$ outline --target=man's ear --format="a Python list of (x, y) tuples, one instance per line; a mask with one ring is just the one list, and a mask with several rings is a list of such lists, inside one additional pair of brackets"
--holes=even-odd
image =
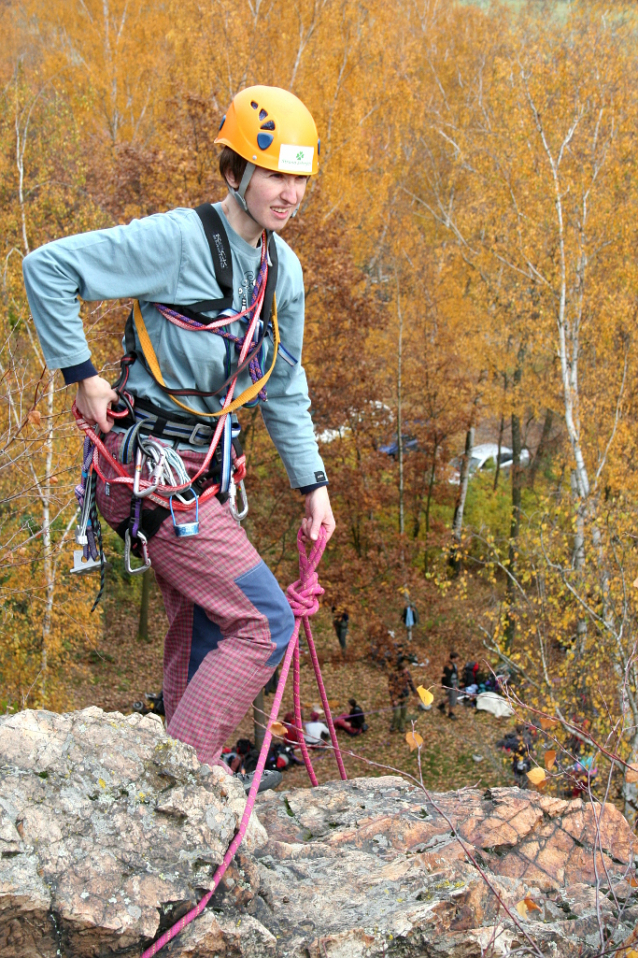
[(225, 178), (227, 186), (231, 189), (237, 189), (240, 183), (234, 178), (233, 173), (229, 171), (226, 175)]

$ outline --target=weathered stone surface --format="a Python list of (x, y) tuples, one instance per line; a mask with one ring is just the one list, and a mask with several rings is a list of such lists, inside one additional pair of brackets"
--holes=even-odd
[[(106, 715), (98, 708), (62, 716), (44, 711), (26, 711), (0, 720), (0, 955), (30, 958), (34, 955), (95, 955), (132, 946), (137, 952), (141, 939), (155, 936), (163, 913), (173, 903), (194, 902), (211, 884), (212, 875), (233, 836), (246, 801), (242, 787), (222, 771), (200, 764), (191, 748), (168, 738), (158, 717)], [(266, 838), (256, 818), (251, 826), (248, 849)]]
[[(391, 776), (260, 795), (249, 837), (205, 913), (164, 950), (173, 958), (474, 958), (484, 955), (532, 954), (527, 934), (543, 955), (567, 958), (600, 952), (600, 927), (613, 945), (629, 941), (638, 922), (638, 898), (634, 875), (634, 835), (614, 807), (591, 807), (514, 789), (470, 790), (429, 797), (397, 776)], [(5, 958), (134, 956), (205, 891), (239, 820), (245, 800), (241, 787), (222, 772), (200, 765), (190, 748), (168, 739), (158, 719), (88, 711), (67, 715), (30, 711), (0, 719), (0, 953)], [(524, 897), (534, 904), (523, 919), (514, 909)]]

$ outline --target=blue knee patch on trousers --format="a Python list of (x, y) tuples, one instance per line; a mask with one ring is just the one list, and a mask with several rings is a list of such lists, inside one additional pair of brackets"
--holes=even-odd
[(248, 572), (237, 578), (235, 582), (249, 600), (268, 621), (271, 638), (275, 648), (266, 664), (270, 668), (279, 664), (284, 655), (294, 629), (294, 617), (288, 602), (275, 577), (262, 560), (258, 565)]
[(188, 682), (190, 682), (208, 653), (218, 646), (223, 637), (219, 626), (209, 618), (203, 608), (195, 604), (193, 608), (193, 619), (191, 645), (191, 650), (188, 673)]

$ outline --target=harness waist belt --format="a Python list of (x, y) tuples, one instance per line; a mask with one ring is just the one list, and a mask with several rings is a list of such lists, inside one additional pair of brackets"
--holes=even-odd
[(176, 439), (183, 443), (195, 446), (206, 446), (210, 443), (215, 427), (202, 422), (189, 423), (184, 421), (168, 420), (160, 411), (152, 412), (140, 408), (139, 400), (136, 400), (134, 409), (135, 415), (134, 420), (130, 415), (117, 421), (118, 426), (131, 426), (141, 422), (141, 427), (144, 431), (148, 430), (151, 434), (158, 438)]

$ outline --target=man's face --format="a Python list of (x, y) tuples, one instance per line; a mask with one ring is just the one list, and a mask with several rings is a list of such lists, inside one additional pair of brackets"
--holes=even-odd
[(264, 229), (275, 231), (280, 231), (286, 224), (294, 211), (301, 202), (305, 193), (308, 177), (272, 171), (257, 167), (254, 172), (247, 189), (245, 197), (251, 214)]

